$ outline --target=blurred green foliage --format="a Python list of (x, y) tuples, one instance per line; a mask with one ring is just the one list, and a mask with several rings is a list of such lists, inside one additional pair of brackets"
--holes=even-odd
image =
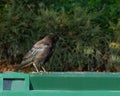
[(53, 71), (91, 71), (102, 70), (100, 71), (108, 70), (112, 71), (112, 63), (110, 62), (111, 58), (111, 54), (109, 46), (110, 42), (115, 41), (120, 41), (118, 40), (120, 33), (119, 25), (120, 21), (120, 0), (34, 0), (36, 1), (30, 0), (1, 0), (0, 3), (0, 42), (0, 59), (8, 59), (11, 64), (16, 63), (20, 63), (24, 54), (31, 48), (34, 43), (42, 38), (49, 33), (54, 33), (58, 35), (64, 39), (58, 43), (55, 53), (48, 63), (45, 66), (48, 70)]

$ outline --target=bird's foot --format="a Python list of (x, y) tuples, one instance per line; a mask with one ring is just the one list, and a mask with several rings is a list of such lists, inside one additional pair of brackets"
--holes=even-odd
[(32, 71), (34, 72), (30, 72), (33, 73), (38, 73), (40, 72)]
[(43, 73), (49, 73), (46, 71), (41, 70), (38, 72)]
[(43, 66), (41, 67), (43, 71), (43, 72), (47, 72)]
[(33, 63), (34, 68), (35, 66), (36, 72), (39, 72), (37, 67), (35, 63)]

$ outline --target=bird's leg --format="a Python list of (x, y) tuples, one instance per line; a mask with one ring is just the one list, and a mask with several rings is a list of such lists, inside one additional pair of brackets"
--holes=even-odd
[(33, 63), (33, 65), (37, 72), (39, 72), (37, 67), (35, 63)]
[(47, 72), (43, 66), (41, 66), (41, 67), (43, 71), (43, 72)]

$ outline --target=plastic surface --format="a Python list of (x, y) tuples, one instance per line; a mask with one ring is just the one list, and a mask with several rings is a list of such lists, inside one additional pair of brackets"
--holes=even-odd
[(79, 73), (54, 73), (38, 74), (30, 74), (31, 88), (33, 90), (73, 90), (77, 91), (88, 90), (95, 90), (93, 91), (98, 90), (120, 90), (120, 74), (116, 73), (86, 73), (83, 72)]
[[(75, 96), (73, 95), (78, 96), (120, 96), (120, 73), (103, 73), (85, 72), (73, 72), (60, 73), (62, 72), (54, 73), (30, 73), (32, 74), (16, 73), (13, 72), (9, 73), (4, 73), (0, 74), (0, 96)], [(6, 90), (7, 87), (10, 90)], [(4, 83), (5, 85), (5, 91), (4, 88)], [(10, 81), (9, 80), (14, 80), (12, 81), (8, 82)], [(4, 81), (4, 80), (8, 80), (8, 81)], [(15, 81), (18, 80), (17, 82)], [(5, 83), (6, 82), (8, 83)]]

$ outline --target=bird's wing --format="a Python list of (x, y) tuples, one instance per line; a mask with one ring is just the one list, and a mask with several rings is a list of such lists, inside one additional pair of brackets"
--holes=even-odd
[(31, 50), (24, 56), (23, 61), (23, 62), (27, 62), (25, 63), (32, 61), (33, 61), (36, 56), (36, 55), (41, 53), (42, 54), (46, 49), (47, 47), (48, 49), (48, 45), (42, 44), (42, 43), (38, 45), (40, 46), (35, 47), (37, 46), (33, 46)]

